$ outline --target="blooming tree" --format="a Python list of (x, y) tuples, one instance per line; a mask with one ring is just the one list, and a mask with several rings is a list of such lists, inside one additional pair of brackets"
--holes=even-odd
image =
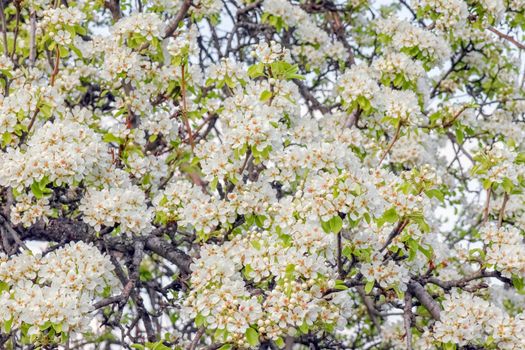
[(420, 1), (306, 0), (2, 0), (0, 12), (0, 349), (256, 349), (525, 349), (525, 126), (525, 0), (426, 0)]

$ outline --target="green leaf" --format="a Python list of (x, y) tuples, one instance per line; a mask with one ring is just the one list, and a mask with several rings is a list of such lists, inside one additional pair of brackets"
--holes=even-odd
[(218, 350), (228, 350), (232, 349), (232, 345), (228, 344), (224, 344), (226, 345), (222, 345)]
[(512, 278), (512, 282), (517, 291), (523, 291), (524, 285), (524, 279), (521, 277), (520, 277), (513, 275)]
[(514, 184), (513, 183), (509, 178), (505, 177), (502, 182), (502, 186), (506, 193), (511, 193), (513, 188), (514, 188)]
[(409, 261), (413, 261), (415, 258), (419, 249), (419, 242), (414, 239), (410, 238), (410, 239), (406, 241), (406, 243), (409, 248)]
[(11, 141), (12, 140), (12, 136), (11, 133), (7, 132), (4, 132), (2, 135), (2, 147), (4, 147), (8, 145)]
[(285, 344), (285, 343), (282, 337), (279, 337), (274, 341), (276, 345), (280, 348), (284, 348)]
[(210, 187), (214, 192), (217, 188), (218, 182), (218, 177), (214, 177), (212, 181), (210, 183)]
[(334, 287), (337, 290), (347, 290), (348, 288), (345, 284), (345, 282), (341, 280), (336, 280), (336, 283)]
[(330, 226), (330, 231), (334, 233), (338, 233), (341, 231), (343, 224), (343, 222), (340, 216), (339, 215), (335, 215), (329, 222)]
[(262, 92), (260, 96), (260, 100), (261, 102), (265, 102), (269, 100), (272, 96), (272, 92), (268, 90), (266, 90)]
[(255, 218), (255, 222), (258, 227), (263, 228), (264, 228), (264, 223), (266, 220), (266, 216), (262, 215), (256, 215)]
[(145, 344), (147, 349), (156, 350), (171, 350), (171, 348), (163, 344), (163, 341), (159, 341), (154, 343), (152, 342), (146, 342)]
[(463, 144), (464, 138), (464, 134), (462, 130), (458, 128), (458, 129), (455, 130), (456, 138), (457, 141), (459, 145)]
[(384, 212), (383, 216), (381, 217), (381, 221), (384, 222), (394, 223), (397, 222), (399, 217), (395, 208), (396, 207), (393, 207), (388, 210)]
[(294, 271), (295, 273), (295, 267), (297, 267), (293, 264), (288, 264), (286, 268), (285, 273), (286, 277), (290, 279), (293, 279)]
[(9, 284), (8, 284), (5, 282), (0, 280), (0, 296), (4, 291), (8, 291), (10, 289)]
[(304, 334), (307, 334), (309, 329), (308, 324), (307, 326), (306, 322), (304, 322), (299, 326), (299, 330)]
[(38, 182), (33, 182), (31, 185), (31, 190), (35, 197), (35, 198), (40, 199), (42, 198), (44, 194), (43, 193)]
[(245, 334), (247, 341), (251, 346), (254, 346), (258, 344), (259, 340), (259, 336), (258, 332), (254, 329), (250, 327), (246, 330)]
[(109, 143), (113, 143), (122, 144), (124, 140), (110, 133), (106, 133), (103, 137), (103, 141)]
[(487, 179), (483, 180), (482, 184), (484, 189), (487, 190), (492, 186), (492, 181), (490, 179)]
[(321, 225), (323, 229), (324, 232), (329, 233), (331, 232), (330, 220), (325, 222), (321, 220)]
[(264, 64), (260, 63), (253, 65), (248, 68), (248, 74), (250, 78), (254, 79), (256, 78), (264, 75)]
[(60, 323), (56, 324), (54, 324), (52, 325), (53, 329), (57, 332), (55, 333), (61, 333), (62, 331), (62, 324)]
[(370, 280), (369, 282), (368, 280), (365, 286), (365, 293), (368, 294), (371, 292), (375, 284), (375, 281), (374, 280)]
[(203, 315), (199, 314), (198, 314), (195, 319), (195, 324), (198, 328), (199, 327), (203, 325), (205, 321), (205, 317)]
[(446, 350), (455, 350), (456, 348), (456, 344), (452, 343), (448, 342), (450, 343), (443, 344), (443, 349)]
[(9, 333), (11, 330), (13, 322), (13, 318), (12, 316), (9, 320), (4, 323), (4, 327), (5, 333)]
[(254, 240), (250, 242), (253, 247), (257, 250), (261, 250), (261, 244), (259, 240)]
[(444, 195), (440, 190), (436, 189), (430, 189), (424, 192), (430, 198), (437, 198), (439, 201), (444, 202)]
[(77, 47), (73, 45), (69, 45), (69, 47), (81, 60), (83, 57), (82, 52)]

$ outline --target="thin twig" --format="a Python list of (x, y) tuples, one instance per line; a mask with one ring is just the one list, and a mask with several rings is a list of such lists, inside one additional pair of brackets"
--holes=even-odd
[(497, 29), (493, 27), (488, 27), (488, 30), (494, 33), (500, 37), (501, 38), (506, 40), (510, 42), (520, 49), (523, 50), (525, 50), (525, 45), (517, 41), (513, 36), (509, 35), (503, 33)]
[(55, 62), (54, 66), (53, 71), (50, 78), (50, 85), (53, 87), (56, 79), (56, 77), (59, 71), (60, 57), (60, 50), (58, 46), (59, 45), (55, 46), (56, 50), (56, 55)]
[(16, 15), (16, 24), (14, 33), (13, 46), (13, 50), (11, 54), (12, 61), (16, 52), (18, 35), (19, 34), (20, 18), (20, 5), (19, 3), (15, 1)]
[(498, 227), (499, 229), (502, 225), (503, 220), (506, 206), (509, 199), (509, 197), (508, 193), (505, 193), (503, 198), (503, 202), (499, 212), (498, 221)]
[(3, 1), (0, 1), (0, 17), (2, 24), (3, 49), (4, 53), (4, 54), (7, 58), (8, 54), (8, 50), (7, 31), (7, 25), (5, 17)]
[(412, 335), (411, 331), (412, 321), (412, 297), (411, 293), (407, 291), (405, 294), (405, 303), (403, 316), (406, 335), (406, 338), (407, 350), (412, 350)]
[(29, 62), (30, 66), (34, 66), (36, 59), (36, 13), (33, 9), (30, 12), (30, 43)]
[(402, 232), (409, 222), (410, 221), (405, 219), (405, 220), (400, 221), (394, 230), (391, 232), (386, 241), (380, 249), (379, 252), (381, 252), (385, 250), (390, 244), (396, 236), (397, 236)]
[(398, 139), (400, 134), (401, 124), (400, 122), (399, 122), (397, 127), (393, 138), (392, 141), (387, 148), (381, 157), (379, 162), (378, 167), (382, 165), (381, 164), (394, 145), (395, 143)]
[(490, 202), (491, 198), (492, 190), (490, 187), (488, 190), (487, 188), (487, 196), (485, 204), (483, 220), (482, 223), (484, 224), (486, 223), (488, 219), (490, 206)]
[(184, 121), (187, 133), (188, 133), (188, 137), (192, 150), (194, 149), (194, 142), (190, 124), (189, 123), (187, 112), (186, 95), (185, 69), (185, 65), (183, 64), (182, 63), (181, 70), (181, 83), (182, 105), (182, 114)]
[(342, 233), (338, 231), (337, 236), (337, 266), (339, 277), (340, 279), (344, 279), (343, 263), (342, 258)]
[(451, 126), (465, 110), (469, 108), (469, 106), (468, 105), (464, 105), (453, 117), (452, 119), (447, 122), (443, 124), (443, 128), (447, 128)]
[(378, 331), (380, 331), (381, 327), (379, 322), (377, 319), (377, 315), (378, 317), (379, 313), (376, 309), (374, 304), (370, 297), (367, 295), (362, 285), (359, 285), (355, 287), (357, 291), (363, 301), (365, 305), (370, 318), (372, 322)]
[(204, 333), (205, 330), (202, 326), (197, 332), (193, 340), (188, 349), (190, 350), (194, 350), (196, 349), (200, 339)]
[(23, 143), (29, 134), (36, 120), (38, 114), (40, 110), (39, 108), (36, 108), (32, 116), (29, 125), (28, 123), (27, 131), (21, 136), (20, 140), (19, 145), (23, 144)]

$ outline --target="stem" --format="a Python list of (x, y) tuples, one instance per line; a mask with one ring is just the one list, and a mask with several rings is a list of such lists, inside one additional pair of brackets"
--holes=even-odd
[(498, 227), (499, 229), (502, 225), (503, 220), (506, 206), (509, 199), (509, 197), (508, 193), (505, 193), (504, 196), (502, 205), (499, 212), (498, 223)]
[(4, 6), (3, 1), (0, 1), (0, 17), (2, 24), (3, 47), (4, 55), (8, 57), (8, 44), (6, 30), (7, 32), (7, 26), (4, 11)]
[(192, 133), (187, 114), (186, 95), (185, 69), (184, 63), (181, 67), (181, 73), (182, 71), (181, 78), (182, 79), (181, 84), (182, 104), (183, 106), (182, 113), (187, 133), (188, 133), (188, 137), (192, 150), (194, 149), (194, 142)]
[(412, 350), (412, 335), (411, 331), (412, 317), (412, 296), (410, 292), (406, 292), (405, 295), (405, 301), (404, 312), (403, 316), (406, 335), (407, 350)]
[(36, 58), (36, 12), (33, 10), (31, 10), (30, 15), (30, 45), (29, 60), (30, 66), (34, 66)]
[(205, 330), (202, 326), (197, 332), (191, 344), (190, 345), (189, 350), (194, 350), (196, 349), (200, 339), (204, 333)]
[(503, 33), (497, 29), (493, 27), (489, 27), (488, 30), (494, 33), (500, 37), (501, 38), (506, 40), (510, 42), (520, 49), (523, 50), (525, 50), (525, 45), (517, 41), (513, 36), (509, 35)]
[(393, 138), (392, 141), (381, 157), (379, 162), (378, 167), (382, 165), (381, 164), (385, 158), (386, 156), (390, 151), (395, 143), (398, 139), (400, 134), (401, 124), (401, 122), (399, 122), (397, 127)]
[(16, 25), (14, 33), (13, 50), (11, 54), (11, 58), (12, 60), (16, 52), (17, 44), (17, 40), (19, 31), (20, 17), (20, 10), (19, 3), (17, 2), (15, 2), (16, 14)]
[(337, 233), (337, 267), (340, 280), (344, 278), (343, 266), (342, 259), (342, 236), (341, 231)]
[(482, 223), (484, 224), (487, 222), (489, 214), (490, 204), (491, 197), (492, 191), (490, 187), (488, 190), (487, 188), (487, 196), (484, 211), (484, 215)]
[(59, 71), (60, 57), (60, 50), (58, 46), (55, 46), (56, 55), (54, 68), (50, 79), (50, 85), (53, 87), (56, 79), (56, 77)]
[(187, 13), (191, 5), (192, 1), (190, 0), (185, 0), (176, 16), (173, 20), (168, 26), (164, 34), (164, 38), (167, 38), (171, 36), (177, 30), (179, 23), (183, 20)]

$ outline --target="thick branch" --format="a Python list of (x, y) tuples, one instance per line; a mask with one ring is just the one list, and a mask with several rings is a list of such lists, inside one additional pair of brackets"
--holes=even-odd
[[(179, 269), (182, 275), (186, 276), (191, 273), (190, 269), (191, 259), (188, 255), (164, 239), (155, 235), (155, 233), (161, 233), (165, 228), (159, 228), (152, 234), (145, 236), (137, 236), (130, 239), (121, 236), (111, 237), (105, 240), (109, 248), (121, 252), (130, 252), (134, 251), (136, 241), (143, 241), (145, 249), (162, 257), (176, 265)], [(95, 241), (97, 240), (92, 229), (88, 225), (83, 222), (70, 219), (59, 218), (51, 220), (46, 224), (43, 222), (39, 222), (23, 232), (22, 239), (27, 240), (56, 241), (55, 242), (67, 243), (73, 241)]]
[(164, 38), (168, 38), (168, 37), (172, 36), (178, 27), (179, 23), (183, 20), (189, 10), (192, 1), (190, 0), (185, 0), (182, 5), (179, 11), (175, 17), (168, 25), (164, 34)]
[(420, 283), (413, 280), (409, 282), (408, 287), (409, 292), (415, 296), (420, 302), (429, 312), (435, 320), (440, 320), (440, 314), (441, 310), (439, 305), (425, 289)]

